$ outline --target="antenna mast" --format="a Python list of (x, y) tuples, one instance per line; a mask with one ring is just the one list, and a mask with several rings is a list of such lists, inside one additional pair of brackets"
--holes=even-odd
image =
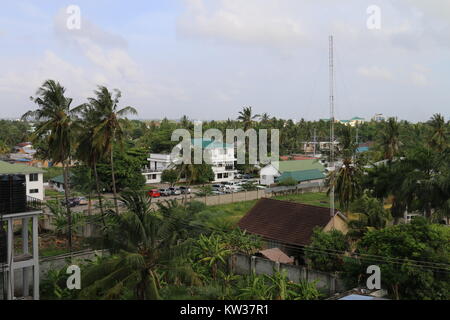
[[(330, 166), (333, 170), (333, 174), (335, 175), (334, 150), (334, 139), (335, 141), (334, 132), (334, 124), (335, 120), (334, 109), (334, 62), (333, 49), (334, 51), (333, 44), (333, 37), (331, 34), (329, 37), (329, 85), (330, 95), (329, 99), (330, 107)], [(335, 209), (335, 188), (334, 181), (332, 181), (330, 196), (330, 213), (331, 217), (334, 217)]]

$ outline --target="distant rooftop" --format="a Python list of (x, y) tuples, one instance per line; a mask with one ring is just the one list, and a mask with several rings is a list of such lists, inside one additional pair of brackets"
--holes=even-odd
[(325, 168), (324, 167), (318, 160), (314, 159), (306, 159), (304, 160), (294, 160), (282, 161), (272, 162), (272, 165), (276, 168), (282, 173), (287, 172), (299, 171), (312, 170), (318, 170), (322, 172), (323, 172)]
[(38, 173), (42, 173), (46, 172), (43, 169), (29, 166), (20, 164), (11, 164), (4, 161), (0, 161), (0, 174), (27, 174)]

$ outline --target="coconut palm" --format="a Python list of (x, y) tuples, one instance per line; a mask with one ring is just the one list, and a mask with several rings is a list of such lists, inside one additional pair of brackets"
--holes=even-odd
[(72, 133), (74, 116), (77, 108), (71, 109), (72, 99), (65, 96), (65, 88), (59, 83), (53, 80), (46, 80), (36, 93), (37, 97), (31, 97), (31, 100), (38, 106), (38, 110), (29, 111), (22, 116), (23, 120), (32, 119), (37, 122), (36, 129), (31, 138), (32, 141), (45, 141), (47, 147), (45, 151), (46, 158), (56, 164), (63, 164), (63, 172), (65, 188), (66, 211), (68, 223), (68, 230), (67, 234), (69, 251), (72, 247), (72, 218), (68, 200), (70, 196), (69, 167), (74, 141), (74, 137)]
[(363, 174), (363, 170), (359, 161), (354, 161), (350, 158), (344, 158), (342, 166), (338, 169), (330, 173), (327, 179), (327, 183), (330, 187), (327, 193), (330, 193), (332, 188), (333, 187), (341, 207), (344, 211), (347, 211), (351, 202), (357, 199), (360, 195), (362, 191), (361, 181)]
[(97, 165), (102, 155), (102, 151), (101, 146), (94, 144), (94, 137), (96, 126), (100, 117), (96, 109), (89, 105), (84, 105), (84, 107), (79, 109), (79, 113), (81, 117), (79, 125), (82, 129), (79, 133), (79, 143), (76, 152), (77, 159), (81, 160), (90, 168), (91, 168), (94, 174), (96, 190), (98, 198), (101, 215), (103, 218), (104, 214), (101, 191), (99, 177), (97, 170)]
[(128, 107), (119, 109), (118, 104), (121, 97), (121, 92), (115, 89), (113, 94), (105, 86), (99, 86), (95, 93), (96, 98), (88, 98), (89, 103), (99, 117), (96, 124), (94, 131), (93, 146), (102, 151), (102, 155), (109, 155), (111, 167), (112, 184), (112, 188), (114, 196), (114, 203), (116, 212), (118, 212), (117, 190), (116, 186), (114, 166), (114, 146), (116, 142), (120, 145), (122, 144), (123, 132), (122, 128), (124, 117), (129, 114), (137, 114), (136, 108)]
[(242, 111), (239, 112), (239, 115), (237, 119), (238, 120), (242, 122), (244, 126), (244, 131), (245, 131), (252, 127), (254, 122), (258, 117), (259, 119), (259, 115), (255, 114), (255, 116), (252, 111), (252, 107), (250, 106), (248, 107), (243, 107)]
[(266, 113), (261, 114), (260, 119), (263, 124), (265, 124), (269, 122), (270, 121), (270, 117), (268, 113), (264, 112)]
[(127, 209), (125, 213), (119, 214), (113, 211), (107, 211), (110, 226), (107, 230), (108, 234), (107, 241), (112, 254), (107, 260), (101, 263), (88, 266), (83, 272), (83, 288), (80, 294), (80, 298), (120, 299), (129, 294), (133, 299), (154, 300), (161, 299), (159, 291), (161, 287), (161, 279), (163, 274), (169, 279), (178, 279), (184, 283), (192, 285), (200, 285), (199, 279), (187, 262), (182, 260), (186, 252), (185, 239), (180, 231), (175, 229), (180, 225), (173, 222), (180, 218), (168, 214), (163, 217), (151, 209), (151, 200), (144, 192), (137, 190), (124, 190), (121, 195), (121, 200)]
[(444, 118), (441, 114), (434, 114), (430, 121), (428, 122), (431, 128), (431, 136), (429, 141), (429, 145), (438, 152), (442, 152), (448, 145), (448, 134), (447, 129)]
[(385, 127), (381, 135), (381, 145), (383, 149), (384, 153), (384, 157), (390, 161), (392, 161), (395, 155), (398, 153), (400, 145), (399, 134), (399, 125), (396, 119), (391, 117), (385, 124)]

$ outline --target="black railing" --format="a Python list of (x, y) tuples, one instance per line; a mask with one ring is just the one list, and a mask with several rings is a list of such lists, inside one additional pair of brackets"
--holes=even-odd
[(32, 196), (27, 196), (27, 206), (26, 204), (28, 211), (42, 210), (43, 204), (41, 200), (31, 197)]
[(15, 201), (5, 201), (0, 204), (0, 215), (5, 215), (17, 213), (29, 212), (41, 210), (43, 206), (42, 201), (38, 199), (28, 196), (26, 196), (25, 201), (17, 199), (12, 199)]

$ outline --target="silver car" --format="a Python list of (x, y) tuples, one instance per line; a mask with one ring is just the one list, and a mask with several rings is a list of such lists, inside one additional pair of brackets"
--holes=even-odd
[(180, 189), (179, 188), (171, 187), (167, 190), (170, 190), (172, 196), (173, 195), (180, 195), (181, 193)]
[(161, 188), (163, 189), (159, 189), (159, 193), (160, 191), (161, 196), (168, 196), (172, 195), (172, 193), (170, 189), (166, 188), (167, 189)]

